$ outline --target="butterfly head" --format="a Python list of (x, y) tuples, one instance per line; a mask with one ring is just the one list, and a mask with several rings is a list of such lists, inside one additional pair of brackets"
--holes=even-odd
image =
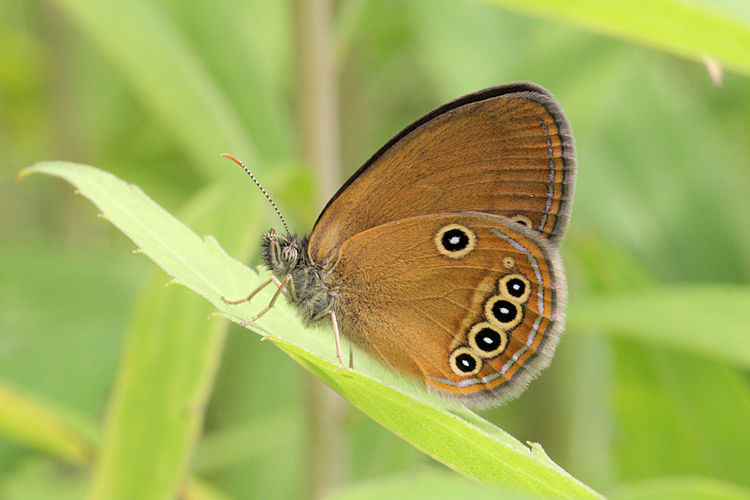
[(288, 274), (306, 261), (306, 253), (305, 251), (306, 241), (296, 236), (278, 234), (272, 228), (268, 233), (264, 234), (262, 246), (263, 250), (263, 258), (266, 265), (275, 275), (283, 275)]
[(278, 276), (289, 274), (301, 263), (307, 263), (306, 254), (307, 239), (303, 239), (291, 235), (285, 219), (276, 205), (254, 175), (243, 162), (232, 155), (224, 153), (220, 156), (230, 159), (239, 165), (251, 178), (258, 187), (277, 213), (286, 231), (286, 235), (276, 233), (272, 227), (268, 233), (263, 235), (262, 249), (264, 262), (269, 269)]

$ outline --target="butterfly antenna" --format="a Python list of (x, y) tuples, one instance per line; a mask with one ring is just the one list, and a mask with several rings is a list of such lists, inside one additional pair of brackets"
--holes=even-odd
[(290, 231), (284, 218), (280, 211), (274, 202), (266, 191), (259, 182), (251, 171), (247, 168), (243, 162), (230, 154), (224, 153), (220, 155), (233, 161), (243, 168), (243, 169), (251, 178), (266, 198), (269, 201), (279, 217), (286, 231), (287, 236), (291, 237)]

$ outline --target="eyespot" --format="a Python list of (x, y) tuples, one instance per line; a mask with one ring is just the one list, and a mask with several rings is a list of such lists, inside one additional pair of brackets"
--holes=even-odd
[(509, 274), (500, 279), (498, 283), (498, 289), (501, 295), (503, 295), (521, 303), (524, 303), (528, 298), (531, 292), (531, 287), (530, 283), (526, 278), (519, 274)]
[(449, 359), (449, 364), (452, 371), (457, 375), (463, 377), (474, 375), (480, 371), (482, 367), (482, 361), (473, 350), (467, 347), (461, 347), (451, 352)]
[(503, 258), (503, 265), (506, 269), (510, 269), (511, 268), (515, 265), (515, 261), (513, 257), (507, 256)]
[(487, 301), (484, 306), (485, 315), (490, 322), (506, 330), (508, 330), (516, 326), (522, 320), (522, 309), (520, 305), (515, 302), (510, 300), (504, 296), (492, 296)]
[(439, 252), (451, 258), (460, 258), (468, 254), (474, 248), (476, 241), (476, 237), (474, 233), (466, 227), (456, 224), (450, 224), (440, 229), (435, 236), (434, 241)]
[(477, 355), (483, 358), (492, 358), (502, 353), (508, 345), (508, 334), (504, 331), (496, 326), (488, 322), (480, 322), (471, 327), (467, 335), (469, 345)]
[(522, 225), (529, 228), (533, 227), (533, 224), (531, 220), (526, 216), (519, 214), (509, 217), (512, 221)]

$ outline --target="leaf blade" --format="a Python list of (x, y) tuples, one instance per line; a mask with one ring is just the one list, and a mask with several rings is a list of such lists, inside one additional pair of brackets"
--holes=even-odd
[[(606, 333), (652, 343), (659, 343), (728, 361), (746, 368), (750, 367), (750, 338), (747, 334), (750, 329), (750, 317), (744, 312), (750, 310), (750, 288), (743, 286), (719, 285), (691, 285), (687, 286), (650, 287), (632, 292), (625, 292), (572, 301), (568, 318), (568, 328), (575, 331)], [(710, 331), (721, 337), (717, 343), (715, 335), (709, 335)], [(638, 316), (638, 321), (633, 320), (634, 313)]]
[[(275, 332), (285, 338), (273, 339), (304, 366), (319, 375), (335, 389), (345, 393), (358, 407), (395, 433), (452, 468), (468, 476), (533, 492), (571, 498), (599, 498), (598, 494), (573, 478), (543, 454), (538, 446), (531, 450), (498, 429), (469, 413), (460, 416), (434, 404), (427, 395), (372, 362), (358, 358), (358, 369), (375, 375), (365, 375), (336, 365), (333, 342), (321, 335), (309, 335), (289, 305), (278, 304), (273, 311), (252, 325), (254, 330)], [(41, 172), (60, 177), (72, 183), (104, 212), (109, 220), (129, 236), (148, 255), (170, 274), (206, 298), (235, 321), (251, 317), (256, 309), (247, 304), (237, 307), (230, 306), (221, 300), (222, 295), (241, 296), (261, 281), (257, 275), (227, 255), (212, 238), (200, 239), (186, 226), (158, 206), (144, 194), (109, 174), (90, 167), (60, 162), (35, 164), (24, 172)], [(481, 461), (461, 456), (439, 442), (447, 435), (461, 450), (481, 454)], [(398, 413), (384, 412), (381, 405), (389, 401), (388, 408)], [(264, 290), (267, 299), (271, 292)]]
[(592, 31), (648, 45), (699, 61), (705, 56), (714, 57), (733, 70), (750, 75), (750, 24), (740, 16), (731, 16), (703, 2), (683, 2), (675, 0), (638, 0), (627, 2), (610, 2), (559, 0), (538, 0), (530, 3), (520, 0), (485, 0), (491, 3), (501, 5), (529, 14), (566, 21)]
[(215, 175), (222, 173), (215, 160), (215, 148), (218, 143), (249, 161), (257, 156), (257, 149), (243, 127), (239, 117), (213, 77), (181, 35), (176, 25), (157, 4), (140, 0), (106, 3), (89, 0), (57, 0), (59, 5), (122, 71), (140, 97), (171, 131), (174, 137), (205, 172)]
[(0, 384), (0, 434), (15, 442), (47, 453), (69, 463), (76, 464), (85, 464), (91, 462), (94, 454), (92, 446), (83, 436), (73, 429), (53, 410), (28, 397), (21, 394), (7, 386)]

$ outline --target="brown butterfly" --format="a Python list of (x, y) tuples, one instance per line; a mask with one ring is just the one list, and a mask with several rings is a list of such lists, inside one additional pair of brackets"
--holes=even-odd
[[(338, 358), (343, 363), (337, 332), (398, 373), (421, 379), (429, 389), (472, 406), (490, 406), (517, 395), (549, 363), (564, 325), (566, 282), (558, 248), (569, 221), (576, 174), (575, 145), (567, 120), (555, 97), (534, 83), (523, 82), (490, 88), (464, 96), (435, 109), (405, 128), (374, 154), (341, 188), (322, 211), (308, 239), (271, 232), (263, 236), (263, 257), (279, 288), (270, 304), (251, 321), (264, 314), (286, 287), (307, 323), (330, 317), (336, 334)], [(260, 288), (238, 302), (249, 300)]]

